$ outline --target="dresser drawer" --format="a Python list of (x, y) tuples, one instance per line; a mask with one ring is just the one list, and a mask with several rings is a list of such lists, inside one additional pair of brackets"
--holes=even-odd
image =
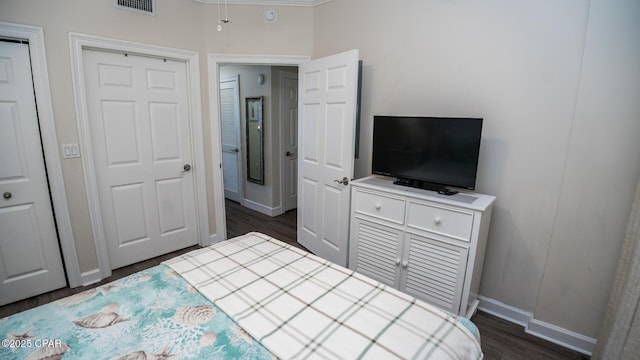
[(469, 241), (471, 237), (471, 232), (473, 224), (473, 213), (468, 211), (452, 209), (434, 205), (414, 202), (409, 202), (408, 213), (407, 226), (443, 235), (465, 241)]
[(356, 213), (364, 214), (382, 219), (399, 224), (404, 224), (405, 210), (405, 199), (395, 197), (382, 193), (361, 191), (357, 188), (354, 192), (352, 202)]

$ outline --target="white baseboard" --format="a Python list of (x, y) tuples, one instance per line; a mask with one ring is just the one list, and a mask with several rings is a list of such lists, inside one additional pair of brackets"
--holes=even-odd
[(529, 323), (525, 331), (530, 334), (560, 345), (584, 354), (591, 356), (595, 348), (597, 340), (569, 330), (538, 320), (532, 318)]
[(87, 286), (101, 281), (102, 279), (101, 273), (100, 269), (95, 269), (93, 270), (81, 273), (81, 280), (82, 286)]
[(244, 199), (243, 204), (243, 206), (271, 217), (274, 217), (278, 215), (282, 214), (282, 210), (280, 206), (273, 208), (264, 205), (250, 200)]
[(527, 333), (554, 343), (581, 353), (590, 356), (595, 348), (597, 339), (592, 338), (560, 327), (549, 323), (534, 319), (532, 313), (528, 312), (486, 297), (480, 296), (480, 303), (477, 309), (524, 327), (525, 332)]
[(219, 235), (219, 233), (209, 234), (209, 244), (205, 244), (205, 246), (206, 246), (210, 245), (215, 244), (223, 240)]
[(500, 302), (496, 300), (484, 297), (485, 296), (479, 296), (480, 303), (477, 309), (508, 321), (519, 325), (525, 328), (532, 317), (531, 313), (525, 311)]

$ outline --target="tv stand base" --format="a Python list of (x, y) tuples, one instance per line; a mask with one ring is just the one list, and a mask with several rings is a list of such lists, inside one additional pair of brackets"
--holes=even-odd
[(449, 189), (442, 185), (434, 183), (418, 180), (409, 179), (401, 178), (397, 178), (393, 183), (397, 185), (406, 186), (428, 190), (435, 191), (439, 194), (448, 195), (454, 195), (458, 193), (458, 191)]

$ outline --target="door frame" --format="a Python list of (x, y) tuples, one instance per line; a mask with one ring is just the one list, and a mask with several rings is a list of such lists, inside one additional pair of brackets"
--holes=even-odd
[[(279, 74), (280, 100), (280, 104), (278, 104), (280, 108), (279, 112), (282, 119), (283, 113), (283, 107), (284, 97), (282, 96), (283, 92), (283, 85), (284, 81), (287, 76), (287, 73), (281, 70)], [(281, 204), (281, 215), (287, 212), (285, 204), (286, 194), (285, 189), (286, 189), (284, 180), (281, 180), (280, 184)], [(280, 141), (279, 148), (280, 152), (281, 170), (280, 179), (286, 179), (288, 174), (286, 174), (284, 163), (284, 154), (283, 141)], [(284, 140), (285, 134), (285, 126), (281, 121), (280, 130), (280, 138)], [(296, 117), (296, 130), (298, 125), (298, 120)], [(296, 71), (296, 82), (298, 79), (298, 75)], [(297, 149), (296, 160), (299, 152)], [(299, 149), (299, 144), (297, 144), (297, 148)], [(297, 189), (296, 190), (296, 199), (297, 197)], [(296, 96), (299, 98), (299, 95)], [(296, 135), (297, 137), (297, 130)], [(299, 94), (299, 88), (298, 91)], [(296, 206), (297, 209), (297, 203)]]
[(34, 26), (5, 22), (0, 22), (0, 36), (10, 38), (27, 40), (30, 54), (34, 93), (37, 105), (37, 112), (45, 164), (51, 197), (54, 217), (58, 233), (58, 240), (60, 244), (68, 285), (72, 287), (82, 286), (81, 273), (76, 250), (64, 181), (53, 111), (48, 72), (43, 28)]
[(83, 50), (87, 49), (111, 52), (126, 52), (138, 55), (165, 58), (186, 63), (187, 73), (189, 103), (191, 147), (194, 166), (194, 184), (198, 243), (203, 246), (209, 245), (209, 231), (207, 198), (205, 174), (205, 164), (199, 68), (199, 53), (197, 52), (145, 44), (71, 32), (69, 37), (75, 110), (83, 171), (89, 208), (89, 213), (99, 268), (89, 273), (84, 283), (96, 282), (107, 277), (111, 276), (111, 269), (107, 248), (98, 189), (89, 121), (85, 83)]
[(207, 59), (208, 63), (209, 95), (210, 114), (211, 124), (211, 134), (213, 179), (214, 201), (216, 228), (216, 233), (210, 235), (210, 240), (212, 244), (227, 239), (223, 176), (222, 169), (222, 159), (219, 108), (219, 66), (232, 64), (243, 65), (264, 65), (275, 66), (279, 65), (292, 66), (297, 66), (311, 60), (311, 56), (299, 55), (248, 55), (226, 54), (208, 54)]

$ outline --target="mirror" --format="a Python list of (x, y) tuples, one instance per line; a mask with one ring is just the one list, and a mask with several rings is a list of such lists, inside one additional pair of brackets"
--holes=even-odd
[(264, 162), (263, 139), (263, 97), (246, 97), (246, 119), (247, 173), (247, 180), (254, 183), (260, 184), (264, 184)]

